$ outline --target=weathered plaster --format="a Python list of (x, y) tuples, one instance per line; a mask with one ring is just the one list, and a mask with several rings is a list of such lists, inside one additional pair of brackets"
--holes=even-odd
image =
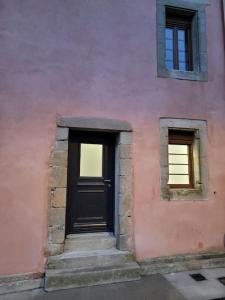
[[(0, 0), (1, 15), (0, 22), (1, 43), (0, 52), (1, 83), (0, 94), (0, 144), (0, 188), (1, 192), (0, 227), (1, 244), (0, 267), (0, 275), (43, 272), (45, 263), (44, 248), (47, 242), (48, 175), (51, 147), (55, 141), (57, 116), (98, 117), (128, 121), (132, 126), (132, 156), (133, 188), (132, 223), (135, 254), (139, 260), (182, 253), (224, 249), (225, 207), (225, 157), (220, 153), (225, 153), (225, 83), (223, 28), (220, 0), (212, 0), (210, 5), (206, 7), (206, 29), (208, 57), (208, 82), (157, 78), (156, 29), (156, 1), (143, 0), (139, 1), (102, 0), (88, 1), (80, 0), (72, 1), (50, 0)], [(160, 136), (159, 121), (161, 117), (181, 118), (207, 120), (208, 128), (208, 201), (160, 201)], [(57, 153), (53, 158), (57, 167), (63, 161), (62, 166), (66, 167), (66, 146), (62, 137), (61, 143), (57, 143)], [(52, 207), (60, 209), (64, 202), (58, 203), (54, 199)]]

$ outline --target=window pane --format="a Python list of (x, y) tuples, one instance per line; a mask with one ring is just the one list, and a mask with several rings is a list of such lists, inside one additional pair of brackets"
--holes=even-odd
[(166, 60), (173, 61), (173, 51), (171, 50), (166, 50)]
[(165, 31), (165, 37), (166, 53), (166, 61), (165, 59), (166, 67), (169, 69), (173, 69), (173, 29), (169, 28), (166, 28)]
[(178, 40), (181, 41), (185, 41), (185, 31), (183, 30), (178, 30)]
[(186, 145), (176, 145), (170, 144), (168, 147), (169, 153), (174, 154), (188, 154), (188, 146)]
[(169, 28), (166, 28), (165, 33), (166, 40), (167, 39), (173, 39), (173, 29)]
[(170, 39), (166, 39), (166, 49), (173, 50), (173, 41)]
[(189, 174), (188, 165), (169, 165), (169, 174)]
[(184, 62), (185, 64), (186, 60), (186, 52), (184, 51), (179, 51), (178, 56), (179, 54), (179, 62)]
[(189, 176), (187, 175), (169, 175), (169, 182), (167, 183), (172, 184), (189, 184)]
[(92, 144), (81, 144), (80, 151), (80, 176), (95, 177), (102, 177), (102, 159), (103, 147), (102, 145)]
[(169, 154), (169, 163), (172, 164), (188, 164), (188, 155), (175, 155)]
[(178, 51), (185, 51), (186, 50), (185, 47), (185, 41), (178, 41)]
[(166, 64), (167, 69), (173, 69), (173, 62), (172, 61), (168, 61), (167, 59)]
[(179, 70), (184, 71), (186, 71), (186, 63), (180, 62), (179, 63)]

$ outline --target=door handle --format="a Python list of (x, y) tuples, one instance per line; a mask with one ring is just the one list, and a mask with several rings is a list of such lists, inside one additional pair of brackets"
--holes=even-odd
[(106, 183), (111, 183), (111, 180), (110, 179), (109, 179), (102, 180)]

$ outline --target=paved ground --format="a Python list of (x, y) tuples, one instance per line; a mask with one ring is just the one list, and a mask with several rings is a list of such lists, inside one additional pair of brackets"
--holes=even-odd
[[(182, 272), (169, 274), (164, 276), (167, 280), (189, 300), (225, 300), (225, 286), (217, 279), (225, 276), (225, 268), (218, 268), (216, 269), (209, 269), (197, 270), (189, 272)], [(195, 281), (189, 274), (200, 274), (204, 276), (206, 280), (199, 281)]]
[(131, 300), (186, 300), (163, 276), (159, 275), (153, 275), (151, 276), (143, 277), (140, 281), (136, 281), (125, 283), (114, 284), (99, 286), (82, 288), (72, 289), (67, 290), (48, 293), (44, 293), (43, 291), (31, 291), (20, 293), (4, 295), (0, 296), (0, 300), (29, 300), (33, 299), (38, 300), (79, 300), (124, 300), (128, 299)]
[[(19, 293), (3, 295), (0, 295), (0, 300), (71, 300), (149, 300), (225, 300), (225, 286), (217, 279), (225, 276), (225, 268), (219, 268), (217, 269), (208, 269), (186, 272), (173, 273), (162, 276), (158, 274), (144, 277), (139, 281), (90, 287), (73, 289), (48, 293), (41, 290), (36, 290)], [(200, 274), (204, 276), (206, 280), (196, 281), (189, 275)]]

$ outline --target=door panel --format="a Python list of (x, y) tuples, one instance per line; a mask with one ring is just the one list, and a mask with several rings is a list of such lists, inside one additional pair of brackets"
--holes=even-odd
[(114, 221), (114, 190), (115, 150), (115, 135), (110, 133), (104, 134), (106, 133), (83, 132), (71, 131), (69, 139), (68, 175), (67, 211), (66, 226), (67, 234), (83, 232), (113, 231)]

